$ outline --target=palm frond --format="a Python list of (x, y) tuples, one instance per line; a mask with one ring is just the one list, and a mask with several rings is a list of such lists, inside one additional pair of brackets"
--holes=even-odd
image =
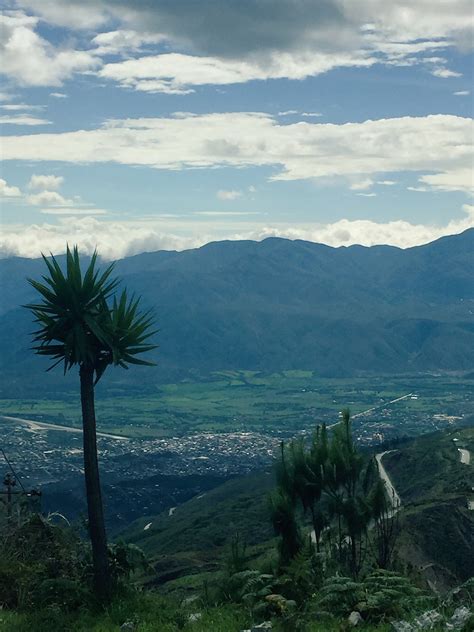
[[(75, 365), (86, 364), (94, 368), (97, 383), (110, 363), (125, 368), (130, 364), (151, 366), (153, 362), (137, 359), (137, 355), (151, 351), (157, 346), (148, 342), (157, 331), (152, 329), (154, 320), (151, 310), (139, 312), (140, 299), (133, 296), (129, 299), (126, 290), (122, 291), (118, 300), (114, 294), (120, 280), (111, 277), (114, 269), (113, 262), (103, 271), (96, 270), (97, 252), (93, 254), (86, 270), (82, 275), (79, 253), (76, 245), (72, 250), (67, 246), (64, 271), (54, 256), (47, 257), (42, 255), (49, 274), (42, 276), (42, 281), (27, 279), (39, 295), (41, 301), (25, 305), (32, 313), (38, 328), (33, 334), (33, 349), (38, 355), (49, 356), (54, 362), (50, 369), (63, 361), (65, 373)], [(112, 307), (107, 303), (112, 298)]]

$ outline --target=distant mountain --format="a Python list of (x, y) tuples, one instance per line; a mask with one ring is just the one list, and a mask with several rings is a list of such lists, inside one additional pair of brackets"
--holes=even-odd
[[(389, 246), (332, 248), (321, 244), (272, 238), (260, 242), (230, 241), (210, 243), (198, 249), (181, 252), (162, 251), (125, 258), (116, 263), (116, 272), (130, 289), (143, 296), (143, 304), (155, 308), (160, 333), (156, 337), (160, 347), (155, 355), (158, 365), (154, 370), (110, 371), (108, 383), (144, 389), (163, 380), (173, 380), (195, 371), (204, 374), (214, 370), (232, 368), (276, 371), (295, 368), (310, 369), (321, 375), (338, 376), (367, 372), (377, 373), (450, 370), (471, 370), (474, 366), (474, 228), (459, 235), (445, 237), (427, 245), (403, 250)], [(27, 276), (37, 278), (45, 271), (42, 260), (11, 258), (0, 260), (0, 281), (3, 299), (0, 309), (1, 395), (27, 394), (36, 388), (69, 388), (70, 381), (63, 378), (60, 371), (44, 376), (41, 370), (46, 364), (28, 352), (32, 327), (29, 314), (19, 306), (34, 297), (26, 281)]]

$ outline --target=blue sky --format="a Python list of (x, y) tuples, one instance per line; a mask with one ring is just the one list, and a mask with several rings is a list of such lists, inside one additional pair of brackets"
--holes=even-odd
[(405, 248), (474, 226), (472, 159), (472, 5), (470, 1), (294, 0), (213, 1), (126, 0), (9, 0), (2, 2), (0, 120), (2, 124), (1, 218), (0, 255), (38, 256), (41, 251), (63, 252), (66, 241), (113, 259), (146, 250), (191, 248), (215, 239), (262, 238), (272, 235), (321, 241), (333, 245), (389, 243)]

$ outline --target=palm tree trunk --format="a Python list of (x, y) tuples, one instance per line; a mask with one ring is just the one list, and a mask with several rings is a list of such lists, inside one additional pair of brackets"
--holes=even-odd
[(94, 579), (94, 588), (97, 596), (103, 602), (107, 602), (111, 595), (111, 577), (108, 559), (108, 553), (98, 463), (96, 437), (96, 424), (94, 398), (94, 368), (83, 364), (80, 367), (80, 376), (81, 398), (83, 426), (84, 469), (85, 477), (87, 504), (88, 508), (89, 532), (92, 548)]

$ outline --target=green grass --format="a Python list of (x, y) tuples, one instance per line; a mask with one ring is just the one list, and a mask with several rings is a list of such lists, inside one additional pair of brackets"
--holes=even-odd
[[(97, 412), (99, 429), (105, 432), (139, 438), (154, 438), (208, 431), (219, 432), (233, 431), (284, 432), (290, 433), (313, 426), (321, 421), (334, 422), (343, 406), (350, 406), (353, 415), (373, 407), (379, 407), (370, 417), (371, 421), (388, 423), (394, 433), (414, 435), (439, 427), (449, 426), (448, 422), (439, 419), (433, 426), (433, 416), (438, 413), (456, 416), (474, 414), (474, 402), (472, 392), (472, 381), (446, 376), (441, 378), (418, 376), (336, 379), (324, 379), (313, 375), (311, 371), (286, 371), (282, 373), (266, 374), (253, 371), (230, 370), (217, 372), (193, 381), (188, 379), (178, 383), (159, 385), (147, 395), (128, 395), (115, 388), (108, 391), (106, 379), (97, 388)], [(29, 400), (0, 399), (0, 414), (30, 418), (36, 420), (81, 427), (79, 395), (74, 393), (57, 400)], [(409, 393), (416, 392), (420, 397), (416, 400), (407, 399), (391, 405), (388, 419), (382, 412), (383, 403)]]
[[(81, 611), (68, 614), (55, 607), (29, 613), (21, 613), (0, 611), (0, 631), (5, 632), (77, 632), (117, 632), (120, 626), (128, 620), (137, 624), (136, 632), (177, 632), (178, 630), (198, 632), (239, 632), (250, 623), (249, 615), (241, 608), (228, 605), (205, 609), (194, 604), (186, 606), (150, 592), (115, 601), (105, 612), (85, 609)], [(188, 617), (195, 612), (201, 612), (201, 618), (194, 622), (189, 622)]]

